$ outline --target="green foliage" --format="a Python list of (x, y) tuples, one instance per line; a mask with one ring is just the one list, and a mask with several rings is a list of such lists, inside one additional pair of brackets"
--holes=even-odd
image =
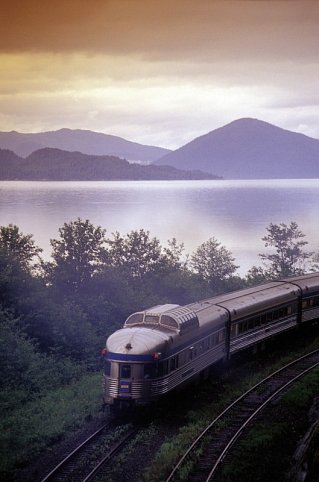
[(51, 443), (67, 431), (82, 427), (87, 420), (98, 415), (101, 409), (100, 386), (101, 375), (87, 375), (65, 387), (54, 387), (54, 390), (48, 391), (39, 398), (27, 401), (24, 405), (20, 405), (16, 410), (8, 414), (2, 412), (0, 420), (0, 474), (1, 480), (16, 480), (14, 472), (24, 467)]
[(281, 467), (287, 463), (287, 456), (283, 447), (292, 449), (290, 438), (290, 430), (289, 423), (284, 421), (279, 423), (273, 423), (265, 425), (261, 425), (250, 431), (249, 435), (242, 444), (240, 450), (237, 454), (235, 463), (227, 465), (223, 471), (222, 480), (226, 482), (264, 482), (270, 480), (279, 482), (285, 480)]
[(80, 366), (76, 366), (66, 358), (58, 358), (40, 353), (34, 344), (19, 327), (19, 320), (13, 319), (11, 314), (0, 309), (0, 365), (1, 369), (0, 388), (1, 392), (0, 399), (0, 411), (5, 410), (11, 410), (17, 407), (23, 402), (37, 397), (48, 389), (56, 388), (62, 384), (68, 383), (73, 379), (79, 376), (81, 372)]
[(7, 226), (0, 226), (0, 251), (4, 254), (11, 258), (12, 262), (18, 263), (21, 268), (28, 271), (31, 270), (35, 258), (37, 262), (41, 262), (40, 254), (43, 250), (35, 245), (32, 234), (25, 235), (19, 231), (18, 226), (11, 224)]
[(219, 289), (221, 288), (222, 282), (231, 278), (238, 267), (234, 263), (235, 259), (233, 258), (231, 253), (214, 238), (211, 238), (199, 246), (191, 258), (191, 267), (205, 280), (211, 285)]
[(170, 251), (168, 250), (164, 254), (159, 240), (155, 237), (151, 238), (149, 231), (145, 231), (141, 228), (138, 232), (137, 230), (129, 232), (125, 237), (121, 236), (119, 232), (113, 233), (113, 239), (108, 240), (109, 246), (107, 257), (107, 262), (109, 266), (120, 268), (133, 280), (142, 280), (146, 275), (163, 270), (167, 266), (177, 262), (178, 254), (178, 248), (175, 243)]
[(266, 247), (271, 247), (275, 248), (275, 254), (260, 254), (261, 259), (268, 263), (268, 272), (274, 277), (285, 277), (293, 275), (299, 275), (305, 273), (305, 260), (311, 257), (312, 253), (306, 252), (303, 251), (303, 247), (309, 243), (302, 239), (306, 236), (299, 228), (297, 222), (291, 222), (289, 226), (284, 223), (280, 223), (279, 225), (271, 223), (267, 228), (268, 234), (262, 238)]
[(272, 273), (264, 268), (259, 266), (260, 267), (253, 266), (247, 273), (246, 278), (246, 282), (248, 286), (255, 286), (259, 284), (261, 284), (271, 280), (273, 278)]
[(105, 250), (104, 246), (105, 240), (105, 230), (100, 227), (94, 227), (89, 220), (78, 219), (69, 223), (64, 223), (63, 227), (59, 229), (60, 239), (53, 239), (50, 241), (53, 249), (52, 253), (53, 263), (47, 265), (47, 269), (51, 282), (57, 286), (62, 291), (66, 290), (69, 293), (79, 293), (86, 285), (93, 275), (100, 268)]

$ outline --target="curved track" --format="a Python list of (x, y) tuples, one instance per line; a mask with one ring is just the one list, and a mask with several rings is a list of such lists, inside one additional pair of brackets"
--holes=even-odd
[[(197, 438), (181, 458), (165, 482), (179, 481), (179, 471), (190, 465), (194, 467), (188, 478), (188, 482), (206, 482), (213, 481), (215, 476), (220, 469), (228, 453), (245, 429), (254, 419), (273, 399), (277, 397), (303, 376), (319, 365), (319, 350), (314, 351), (295, 360), (268, 376), (229, 405), (220, 415), (213, 420)], [(195, 454), (201, 452), (200, 457)]]
[(138, 431), (136, 428), (129, 428), (123, 429), (117, 436), (111, 434), (119, 427), (111, 423), (104, 425), (82, 443), (58, 464), (41, 482), (90, 482), (100, 471), (105, 469), (110, 463), (113, 457), (118, 454), (125, 445), (135, 436)]

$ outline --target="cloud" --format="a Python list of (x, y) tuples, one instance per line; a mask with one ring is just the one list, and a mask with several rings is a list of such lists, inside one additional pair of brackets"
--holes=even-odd
[(50, 0), (21, 2), (17, 0), (7, 1), (1, 3), (2, 23), (0, 35), (0, 49), (4, 52), (31, 51), (54, 52), (73, 52), (78, 51), (97, 52), (114, 55), (138, 54), (147, 59), (168, 59), (177, 60), (183, 58), (214, 61), (224, 58), (235, 59), (239, 56), (243, 58), (297, 58), (301, 60), (317, 55), (317, 30), (319, 15), (319, 3), (314, 1), (246, 1), (226, 0), (222, 1), (198, 0), (147, 0), (142, 1), (122, 0), (69, 0), (54, 2)]
[(0, 34), (0, 99), (1, 105), (0, 126), (1, 130), (42, 131), (64, 127), (92, 129), (124, 137), (140, 142), (171, 147), (178, 147), (198, 136), (240, 117), (255, 117), (295, 130), (319, 137), (317, 80), (319, 72), (317, 56), (319, 13), (319, 2), (310, 1), (194, 0), (102, 0), (26, 1), (1, 2), (0, 11), (3, 19)]

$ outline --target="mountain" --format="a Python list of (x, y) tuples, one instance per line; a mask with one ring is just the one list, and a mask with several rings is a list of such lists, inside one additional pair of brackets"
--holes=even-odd
[(78, 152), (70, 152), (52, 148), (46, 148), (35, 151), (25, 159), (18, 156), (10, 150), (4, 150), (0, 149), (0, 180), (47, 180), (58, 181), (81, 180), (173, 180), (216, 179), (213, 175), (197, 171), (185, 171), (179, 170), (171, 166), (163, 166), (132, 164), (125, 160), (112, 156), (97, 156), (89, 155)]
[(243, 118), (226, 125), (196, 139), (176, 150), (155, 161), (156, 165), (170, 165), (180, 169), (198, 169), (208, 172), (212, 172), (224, 178), (234, 179), (319, 178), (319, 140), (286, 130), (256, 119)]
[(56, 148), (67, 151), (79, 151), (86, 154), (99, 155), (111, 155), (127, 159), (131, 161), (144, 161), (151, 162), (172, 151), (163, 148), (135, 143), (116, 136), (85, 130), (61, 129), (57, 131), (38, 133), (0, 132), (0, 148), (13, 150), (19, 156), (26, 157), (34, 151), (46, 147)]

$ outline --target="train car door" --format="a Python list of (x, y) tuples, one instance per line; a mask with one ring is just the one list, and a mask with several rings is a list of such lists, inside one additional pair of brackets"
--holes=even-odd
[(129, 364), (120, 364), (119, 367), (119, 393), (120, 397), (122, 395), (126, 396), (130, 394), (131, 392), (131, 365)]

